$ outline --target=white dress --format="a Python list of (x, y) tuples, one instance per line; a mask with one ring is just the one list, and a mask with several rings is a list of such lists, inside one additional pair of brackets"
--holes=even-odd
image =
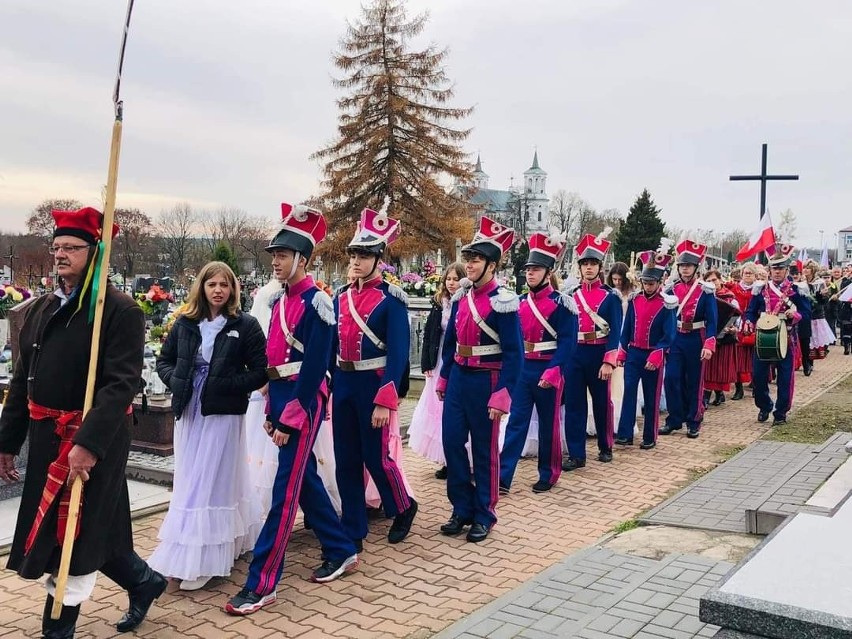
[(242, 415), (200, 415), (200, 396), (207, 377), (215, 337), (225, 324), (227, 318), (220, 316), (213, 320), (200, 322), (202, 345), (197, 357), (194, 375), (192, 399), (180, 419), (176, 420), (174, 440), (175, 454), (174, 488), (169, 509), (159, 532), (160, 543), (148, 561), (151, 567), (166, 576), (186, 580), (215, 576), (228, 576), (237, 557), (253, 548), (261, 528), (262, 516), (259, 500), (249, 483)]

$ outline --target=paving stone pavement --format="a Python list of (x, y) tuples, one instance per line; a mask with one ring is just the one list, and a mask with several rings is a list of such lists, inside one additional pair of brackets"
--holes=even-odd
[(631, 638), (640, 639), (687, 639), (713, 637), (719, 627), (705, 624), (698, 619), (699, 598), (732, 568), (733, 564), (698, 556), (673, 554), (657, 560), (622, 554), (594, 545), (567, 558), (507, 595), (502, 597), (439, 634), (436, 639), (522, 638), (573, 637), (580, 639)]
[(838, 433), (823, 444), (818, 445), (768, 441), (756, 442), (679, 493), (642, 516), (639, 521), (649, 524), (661, 524), (730, 532), (751, 532), (747, 518), (747, 510), (758, 510), (786, 514), (797, 512), (817, 489), (848, 457), (843, 445), (852, 437), (849, 433)]
[[(306, 580), (321, 560), (315, 538), (297, 522), (276, 604), (245, 618), (228, 617), (220, 607), (239, 590), (246, 576), (246, 560), (238, 561), (230, 578), (214, 581), (203, 590), (186, 593), (172, 583), (135, 634), (141, 637), (172, 638), (350, 637), (354, 638), (391, 637), (421, 639), (435, 634), (564, 559), (567, 554), (590, 545), (616, 525), (663, 501), (689, 479), (691, 469), (711, 467), (720, 460), (719, 449), (750, 444), (768, 429), (755, 421), (757, 410), (748, 399), (709, 410), (700, 439), (688, 440), (682, 433), (662, 438), (656, 450), (640, 451), (637, 447), (616, 451), (614, 463), (603, 464), (591, 460), (586, 468), (564, 476), (552, 491), (537, 496), (528, 489), (536, 479), (535, 460), (522, 460), (513, 490), (498, 506), (499, 521), (490, 538), (480, 545), (441, 536), (437, 529), (450, 515), (444, 484), (433, 477), (436, 466), (405, 450), (405, 471), (421, 505), (409, 539), (398, 545), (386, 544), (389, 521), (373, 521), (359, 570), (325, 586)], [(6, 571), (0, 574), (0, 639), (36, 636), (44, 598), (42, 587)], [(100, 577), (92, 600), (84, 604), (77, 637), (87, 639), (117, 636), (112, 625), (126, 606), (126, 595), (106, 579)], [(808, 401), (852, 371), (852, 359), (835, 351), (818, 363), (814, 376), (798, 378), (796, 406)], [(134, 521), (135, 538), (139, 554), (146, 558), (155, 548), (162, 513)], [(409, 419), (413, 402), (407, 401), (403, 420)]]

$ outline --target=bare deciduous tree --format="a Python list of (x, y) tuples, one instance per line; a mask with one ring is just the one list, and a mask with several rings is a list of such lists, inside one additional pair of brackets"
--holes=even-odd
[(193, 264), (191, 259), (195, 233), (199, 224), (199, 217), (187, 202), (176, 205), (168, 211), (163, 211), (158, 218), (156, 226), (156, 231), (159, 241), (162, 260), (170, 265), (171, 272), (175, 278), (184, 281), (185, 269)]

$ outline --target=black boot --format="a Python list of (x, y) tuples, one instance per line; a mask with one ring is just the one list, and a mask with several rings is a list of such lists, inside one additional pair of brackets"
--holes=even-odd
[(42, 622), (42, 635), (43, 639), (73, 639), (76, 625), (80, 610), (80, 605), (74, 606), (62, 606), (59, 620), (51, 620), (51, 612), (54, 602), (54, 597), (48, 594), (45, 605)]
[(852, 350), (852, 344), (851, 344), (847, 342), (847, 343), (844, 344), (844, 355), (850, 355), (850, 350)]
[(129, 607), (127, 611), (116, 624), (116, 629), (120, 632), (128, 632), (139, 626), (145, 618), (153, 602), (165, 591), (167, 584), (165, 577), (152, 569), (132, 550), (129, 554), (110, 560), (101, 568), (101, 572), (128, 592), (129, 598)]
[(725, 403), (726, 399), (724, 393), (720, 391), (715, 391), (715, 397), (711, 404), (714, 406), (719, 406), (724, 403)]
[(739, 382), (736, 382), (735, 387), (735, 392), (732, 396), (731, 399), (735, 401), (744, 399), (744, 390), (743, 383)]
[(703, 394), (703, 405), (705, 409), (708, 407), (712, 393), (708, 390), (705, 390)]

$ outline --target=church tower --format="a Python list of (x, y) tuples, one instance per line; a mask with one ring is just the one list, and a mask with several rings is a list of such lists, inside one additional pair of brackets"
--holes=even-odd
[(488, 189), (488, 182), (489, 176), (483, 171), (480, 156), (478, 153), (474, 172), (472, 174), (473, 179), (472, 186), (477, 189)]
[(526, 228), (528, 235), (537, 232), (547, 232), (549, 219), (549, 199), (546, 193), (546, 181), (547, 173), (540, 167), (536, 149), (532, 165), (524, 174), (524, 196), (527, 209), (527, 217)]

